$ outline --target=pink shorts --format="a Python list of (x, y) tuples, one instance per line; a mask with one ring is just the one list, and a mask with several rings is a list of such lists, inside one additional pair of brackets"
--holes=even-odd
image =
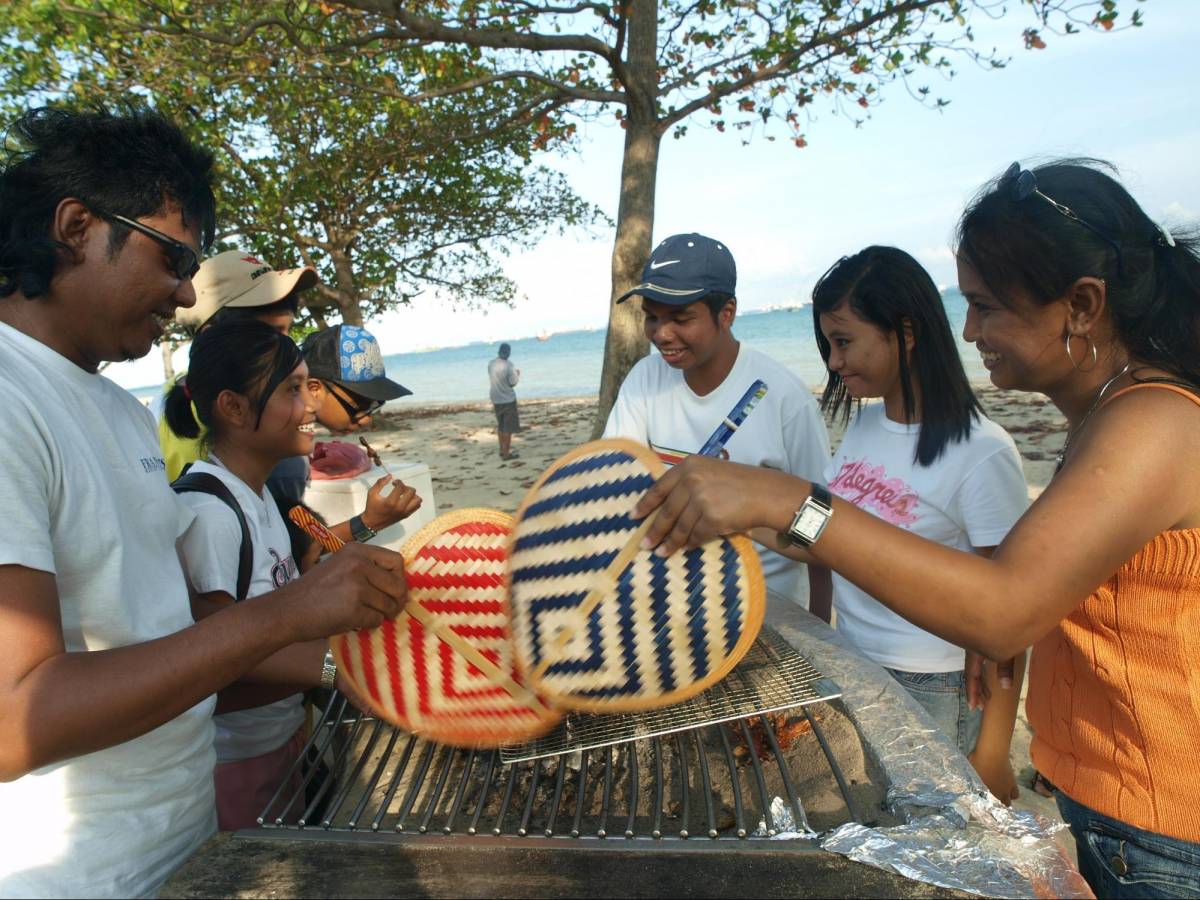
[[(219, 829), (225, 831), (257, 827), (257, 820), (272, 798), (301, 752), (305, 743), (302, 726), (285, 744), (275, 750), (257, 757), (217, 764), (214, 773)], [(302, 780), (301, 770), (298, 766), (281, 796), (290, 797), (299, 791)], [(284, 818), (293, 823), (302, 815), (304, 806), (296, 802)]]

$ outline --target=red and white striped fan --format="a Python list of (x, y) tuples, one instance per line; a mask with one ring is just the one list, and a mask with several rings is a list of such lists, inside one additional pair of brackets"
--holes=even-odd
[(334, 637), (330, 642), (341, 673), (377, 714), (407, 730), (444, 743), (465, 746), (495, 746), (523, 741), (548, 731), (562, 716), (520, 682), (513, 657), (506, 600), (507, 545), (514, 521), (510, 516), (488, 509), (464, 509), (441, 516), (413, 535), (403, 548), (410, 599), (400, 617), (377, 628)]

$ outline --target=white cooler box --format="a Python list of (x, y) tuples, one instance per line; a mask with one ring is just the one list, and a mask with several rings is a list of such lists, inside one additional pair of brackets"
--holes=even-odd
[[(331, 524), (340, 523), (363, 511), (371, 485), (387, 474), (382, 468), (374, 467), (365, 473), (351, 478), (331, 480), (312, 480), (304, 496), (304, 503), (319, 513)], [(409, 463), (387, 460), (388, 469), (395, 478), (416, 489), (423, 502), (421, 508), (410, 517), (383, 530), (370, 543), (399, 551), (409, 536), (436, 517), (436, 511), (430, 469), (423, 463)]]

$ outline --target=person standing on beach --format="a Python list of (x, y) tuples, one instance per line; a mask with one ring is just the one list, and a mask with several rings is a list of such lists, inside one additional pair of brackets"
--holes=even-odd
[(6, 519), (0, 542), (0, 718), (6, 728), (0, 756), (0, 897), (154, 896), (162, 884), (215, 829), (212, 695), (293, 643), (376, 625), (398, 614), (406, 597), (402, 556), (382, 548), (353, 546), (260, 602), (237, 604), (195, 623), (175, 543), (192, 525), (193, 515), (167, 484), (153, 417), (132, 395), (97, 373), (102, 362), (143, 358), (177, 309), (192, 307), (200, 248), (211, 245), (215, 224), (211, 155), (191, 144), (178, 128), (153, 111), (112, 113), (45, 108), (28, 111), (11, 125), (0, 171), (0, 437), (0, 506)]
[[(741, 345), (731, 332), (736, 314), (736, 263), (726, 244), (692, 232), (668, 237), (655, 248), (642, 273), (642, 282), (616, 301), (641, 296), (646, 336), (658, 351), (638, 361), (622, 384), (604, 431), (604, 437), (628, 437), (651, 448), (669, 466), (699, 451), (718, 427), (739, 415), (749, 388), (764, 383), (767, 390), (722, 447), (720, 457), (805, 477), (821, 478), (830, 456), (828, 437), (818, 404), (808, 386), (789, 369), (757, 350)], [(796, 602), (829, 622), (831, 598), (830, 571), (820, 566), (806, 566), (765, 547), (759, 547), (769, 598), (774, 602)]]
[(511, 450), (512, 437), (520, 428), (517, 400), (514, 388), (518, 382), (520, 373), (510, 361), (511, 349), (509, 343), (501, 343), (498, 349), (498, 356), (489, 363), (490, 397), (496, 415), (499, 446), (499, 454), (502, 460), (508, 460), (520, 456), (516, 451)]

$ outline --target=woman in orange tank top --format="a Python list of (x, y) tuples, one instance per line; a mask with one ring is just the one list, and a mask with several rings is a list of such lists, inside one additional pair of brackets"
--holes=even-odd
[(1081, 870), (1099, 896), (1200, 896), (1200, 780), (1194, 771), (1200, 748), (1200, 296), (1200, 245), (1195, 237), (1174, 236), (1154, 223), (1100, 162), (1067, 160), (1024, 171), (1017, 163), (985, 187), (960, 220), (957, 247), (959, 284), (969, 303), (963, 338), (976, 344), (995, 386), (1047, 394), (1069, 423), (1059, 473), (989, 559), (925, 541), (787, 474), (692, 456), (667, 474), (643, 499), (639, 513), (659, 512), (646, 540), (664, 555), (729, 532), (769, 527), (921, 628), (999, 661), (1034, 644), (1027, 711), (1034, 728), (1033, 760), (1057, 787), (1059, 806), (1077, 838)]

